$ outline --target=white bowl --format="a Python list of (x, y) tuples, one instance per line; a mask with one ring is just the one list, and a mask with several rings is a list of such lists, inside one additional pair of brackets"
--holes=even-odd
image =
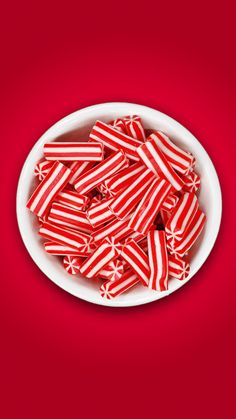
[[(199, 142), (187, 129), (170, 117), (156, 110), (136, 104), (116, 102), (118, 103), (106, 103), (92, 106), (75, 112), (67, 116), (52, 126), (36, 143), (29, 154), (24, 164), (19, 180), (17, 194), (17, 215), (20, 232), (25, 245), (33, 260), (48, 278), (65, 290), (75, 296), (93, 303), (109, 306), (123, 307), (144, 304), (165, 297), (178, 289), (191, 279), (204, 263), (213, 247), (220, 227), (222, 204), (221, 192), (218, 178), (212, 162), (207, 153)], [(37, 234), (38, 224), (34, 215), (26, 208), (26, 204), (35, 184), (33, 172), (35, 164), (43, 155), (43, 144), (56, 139), (76, 140), (81, 138), (86, 139), (91, 128), (97, 119), (107, 122), (111, 120), (129, 114), (137, 114), (141, 116), (145, 127), (161, 130), (171, 137), (176, 143), (192, 153), (197, 159), (196, 170), (201, 175), (201, 189), (199, 197), (201, 207), (207, 216), (207, 221), (203, 232), (191, 251), (191, 269), (189, 277), (183, 281), (175, 279), (169, 280), (169, 291), (159, 292), (150, 290), (138, 285), (126, 293), (112, 300), (108, 300), (101, 297), (99, 291), (100, 281), (87, 280), (79, 275), (71, 276), (63, 269), (61, 258), (47, 254), (42, 246), (43, 240)]]

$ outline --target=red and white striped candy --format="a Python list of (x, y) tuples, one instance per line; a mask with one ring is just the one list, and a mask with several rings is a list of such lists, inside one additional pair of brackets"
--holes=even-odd
[(93, 142), (51, 142), (49, 143), (45, 143), (43, 149), (46, 160), (61, 161), (80, 161), (84, 162), (95, 161), (101, 161), (103, 158), (103, 146), (101, 143)]
[(64, 229), (55, 225), (51, 224), (45, 221), (39, 229), (39, 235), (45, 238), (50, 240), (55, 241), (63, 245), (72, 247), (82, 252), (87, 252), (91, 243), (91, 237), (84, 233), (80, 232), (76, 232), (68, 229)]
[(186, 230), (184, 235), (182, 239), (179, 241), (174, 243), (174, 247), (168, 245), (169, 252), (173, 254), (175, 254), (180, 257), (183, 257), (193, 245), (201, 233), (205, 224), (206, 218), (205, 214), (199, 209), (198, 209), (193, 218), (191, 222)]
[(80, 268), (80, 273), (88, 278), (91, 278), (95, 276), (110, 262), (115, 259), (119, 256), (121, 251), (121, 247), (113, 237), (110, 238), (108, 236), (102, 243), (85, 261)]
[(87, 193), (105, 180), (128, 165), (127, 159), (125, 155), (122, 151), (117, 151), (97, 165), (96, 167), (91, 169), (87, 172), (78, 177), (74, 182), (74, 186), (78, 193), (83, 194)]
[(98, 204), (100, 204), (103, 198), (104, 197), (100, 194), (98, 194), (94, 196), (91, 200), (89, 205), (89, 209), (91, 209)]
[(164, 211), (169, 211), (173, 209), (177, 204), (179, 200), (179, 197), (173, 194), (169, 194), (163, 203), (161, 207), (161, 209), (166, 210)]
[(141, 200), (134, 213), (129, 223), (129, 227), (134, 230), (142, 234), (147, 234), (151, 227), (156, 216), (169, 193), (170, 193), (171, 188), (171, 184), (164, 179), (160, 178), (158, 179), (154, 179), (152, 183)]
[(94, 242), (97, 243), (101, 243), (107, 236), (111, 236), (115, 238), (120, 241), (121, 240), (133, 231), (128, 227), (128, 223), (131, 216), (131, 215), (126, 218), (127, 219), (121, 220), (119, 220), (115, 219), (108, 224), (102, 227), (94, 232), (91, 233), (91, 237), (92, 237)]
[(98, 274), (98, 277), (103, 278), (110, 281), (115, 281), (119, 279), (120, 279), (124, 272), (124, 266), (121, 260), (117, 259), (115, 260), (110, 262), (105, 266), (103, 268)]
[(115, 129), (123, 133), (127, 134), (126, 129), (124, 122), (121, 118), (119, 118), (113, 121), (111, 121), (109, 125), (110, 125)]
[(124, 244), (121, 254), (121, 256), (128, 264), (136, 274), (145, 286), (147, 286), (149, 281), (150, 274), (150, 270), (149, 266), (148, 257), (147, 255), (136, 242), (132, 239), (127, 239)]
[(62, 191), (56, 196), (55, 201), (68, 206), (75, 209), (80, 210), (84, 210), (86, 209), (88, 205), (90, 200), (88, 196), (80, 194), (76, 192), (70, 190), (65, 189)]
[(45, 177), (49, 171), (52, 167), (54, 163), (55, 162), (50, 162), (46, 160), (44, 161), (38, 162), (35, 167), (34, 171), (34, 175), (40, 180), (38, 181), (42, 181)]
[(115, 216), (111, 210), (110, 211), (109, 204), (112, 202), (113, 198), (109, 199), (107, 199), (100, 201), (96, 204), (95, 204), (87, 210), (87, 217), (89, 221), (94, 228), (96, 228), (102, 225), (105, 223), (109, 222), (115, 218)]
[(115, 281), (107, 281), (103, 283), (100, 289), (100, 293), (102, 297), (109, 299), (115, 298), (128, 290), (137, 284), (141, 282), (140, 281), (137, 275), (129, 269), (123, 274), (121, 278)]
[(153, 230), (148, 233), (147, 239), (148, 243), (148, 254), (150, 270), (149, 288), (160, 291), (164, 291), (168, 289), (168, 260), (166, 244), (165, 233), (164, 231)]
[(86, 216), (86, 213), (66, 206), (58, 203), (54, 202), (51, 207), (50, 211), (48, 215), (48, 221), (51, 223), (60, 225), (64, 227), (77, 230), (82, 231), (86, 233), (92, 233), (93, 229)]
[(184, 235), (186, 230), (191, 222), (199, 207), (199, 204), (196, 195), (192, 193), (185, 192), (177, 205), (173, 210), (169, 219), (165, 227), (168, 242), (173, 242), (176, 240), (180, 240)]
[(92, 250), (90, 249), (89, 251), (85, 252), (80, 251), (72, 247), (60, 244), (56, 242), (50, 241), (44, 243), (44, 247), (46, 252), (52, 255), (57, 255), (64, 256), (66, 255), (75, 256), (88, 257)]
[(57, 194), (66, 186), (71, 175), (71, 170), (59, 162), (55, 162), (50, 170), (45, 177), (38, 186), (33, 193), (26, 206), (34, 213), (40, 217), (42, 217), (46, 214), (51, 203), (54, 199)]
[(136, 151), (138, 146), (143, 143), (135, 139), (134, 139), (127, 135), (104, 123), (100, 121), (97, 121), (92, 130), (90, 134), (90, 140), (97, 141), (103, 144), (110, 149), (115, 151), (119, 150), (123, 150), (127, 157), (138, 162), (139, 158)]
[(157, 176), (165, 177), (171, 184), (175, 190), (181, 190), (184, 185), (184, 183), (167, 160), (165, 156), (156, 144), (155, 140), (153, 139), (147, 141), (139, 147), (138, 146), (137, 152), (144, 164)]
[(183, 176), (182, 177), (182, 178), (185, 183), (183, 190), (189, 192), (197, 192), (200, 188), (200, 178), (198, 174), (195, 172), (193, 171), (188, 174), (189, 175)]
[(170, 164), (175, 170), (182, 174), (187, 174), (192, 168), (195, 162), (195, 158), (191, 154), (186, 152), (177, 146), (163, 133), (159, 131), (154, 132), (148, 139), (153, 139), (158, 147), (163, 153)]
[(135, 115), (131, 116), (126, 116), (123, 118), (122, 119), (125, 125), (126, 129), (128, 135), (133, 138), (141, 141), (145, 141), (146, 138), (144, 130), (141, 119), (138, 115)]
[(91, 169), (93, 168), (96, 163), (94, 162), (84, 162), (77, 161), (73, 162), (70, 162), (68, 165), (72, 172), (73, 173), (71, 178), (69, 181), (69, 182), (72, 186), (74, 182), (77, 178)]
[(119, 219), (123, 219), (128, 216), (140, 200), (152, 181), (155, 177), (152, 172), (144, 167), (139, 173), (135, 181), (134, 181), (125, 189), (117, 195), (115, 196), (113, 202), (108, 206), (111, 210)]
[(169, 277), (172, 277), (182, 280), (186, 279), (189, 275), (190, 270), (190, 266), (188, 262), (187, 262), (181, 258), (174, 255), (168, 255), (168, 271)]
[(130, 235), (129, 233), (129, 235), (125, 237), (126, 238), (120, 241), (122, 242), (127, 239), (132, 239), (137, 243), (138, 243), (144, 239), (145, 237), (145, 235), (135, 231), (132, 231)]
[(80, 269), (81, 266), (84, 260), (84, 259), (78, 257), (67, 255), (69, 256), (65, 256), (63, 260), (63, 264), (65, 269), (69, 274), (74, 275), (78, 273), (79, 273)]

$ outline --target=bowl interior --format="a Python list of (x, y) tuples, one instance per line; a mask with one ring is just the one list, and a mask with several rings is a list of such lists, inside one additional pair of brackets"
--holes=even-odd
[[(19, 181), (17, 195), (17, 215), (19, 227), (23, 240), (32, 258), (43, 272), (54, 282), (65, 290), (76, 296), (91, 302), (111, 306), (130, 306), (150, 302), (168, 295), (182, 286), (195, 274), (205, 261), (213, 246), (218, 233), (221, 216), (221, 193), (218, 178), (213, 165), (207, 153), (194, 136), (185, 128), (173, 119), (158, 111), (144, 106), (126, 103), (105, 103), (80, 110), (64, 118), (50, 128), (38, 141), (34, 146), (28, 156), (23, 167)], [(145, 128), (160, 129), (184, 149), (193, 153), (197, 160), (196, 171), (201, 176), (201, 190), (199, 196), (200, 205), (207, 217), (207, 222), (203, 232), (191, 251), (191, 272), (187, 280), (181, 281), (175, 279), (169, 280), (169, 290), (161, 293), (149, 290), (141, 286), (137, 286), (128, 292), (112, 300), (107, 300), (101, 297), (99, 291), (101, 280), (88, 280), (79, 275), (71, 276), (62, 268), (62, 258), (49, 255), (45, 252), (42, 244), (44, 240), (37, 235), (39, 225), (36, 217), (27, 210), (25, 205), (36, 184), (33, 173), (35, 164), (43, 157), (43, 143), (51, 141), (66, 141), (87, 140), (90, 131), (97, 118), (107, 123), (111, 120), (129, 114), (139, 114), (142, 118)]]

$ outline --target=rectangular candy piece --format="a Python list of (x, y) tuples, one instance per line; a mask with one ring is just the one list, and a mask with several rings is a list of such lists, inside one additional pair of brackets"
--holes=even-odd
[(86, 257), (90, 255), (91, 251), (91, 249), (85, 252), (83, 252), (72, 247), (60, 244), (56, 242), (50, 241), (44, 243), (44, 247), (46, 252), (52, 255), (58, 255), (63, 256), (68, 255), (75, 256)]
[(76, 232), (68, 229), (64, 229), (55, 225), (51, 224), (45, 221), (39, 229), (39, 235), (45, 238), (63, 245), (72, 247), (82, 252), (87, 252), (90, 248), (91, 241), (92, 241), (90, 236), (84, 233), (80, 232)]
[(169, 277), (178, 278), (176, 279), (182, 280), (186, 279), (189, 275), (190, 270), (190, 266), (189, 263), (181, 258), (174, 255), (168, 255), (168, 271)]
[(112, 237), (106, 237), (101, 244), (85, 261), (82, 265), (80, 269), (81, 274), (89, 278), (95, 277), (108, 263), (116, 259), (120, 255), (121, 247), (117, 241)]
[(64, 257), (63, 261), (63, 265), (65, 269), (68, 273), (72, 275), (77, 275), (75, 274), (79, 273), (81, 265), (83, 264), (84, 260), (83, 258), (77, 256), (77, 257), (69, 255), (68, 255)]
[(129, 227), (134, 230), (142, 234), (147, 234), (151, 227), (156, 216), (169, 193), (170, 193), (171, 188), (171, 184), (164, 179), (160, 178), (158, 179), (154, 179), (152, 183), (141, 200), (134, 213), (129, 223)]
[(157, 131), (150, 135), (149, 139), (153, 139), (158, 147), (163, 153), (172, 167), (181, 174), (185, 174), (189, 173), (195, 162), (195, 158), (191, 154), (186, 152), (180, 148), (169, 139), (165, 134), (160, 131)]
[(55, 201), (68, 206), (69, 207), (79, 210), (85, 210), (87, 207), (90, 201), (89, 197), (85, 195), (79, 194), (76, 192), (70, 190), (65, 189), (59, 193), (55, 198)]
[(92, 233), (93, 229), (86, 216), (86, 213), (66, 206), (55, 202), (53, 202), (50, 211), (48, 215), (48, 221), (53, 224), (57, 224), (67, 228), (85, 232), (86, 233)]
[(113, 213), (109, 208), (109, 204), (112, 202), (113, 198), (109, 199), (105, 199), (99, 202), (91, 207), (87, 210), (87, 217), (89, 221), (94, 228), (96, 228), (108, 222), (112, 221), (115, 217)]
[(71, 175), (71, 170), (61, 163), (56, 161), (45, 177), (38, 186), (33, 193), (26, 206), (34, 213), (40, 217), (42, 217), (46, 214), (51, 203), (54, 199), (57, 194), (66, 186)]
[(124, 190), (114, 197), (114, 201), (108, 206), (118, 219), (123, 219), (128, 216), (140, 200), (155, 177), (151, 170), (147, 169), (144, 167), (135, 180)]
[(39, 179), (37, 180), (42, 181), (45, 177), (49, 171), (52, 167), (54, 163), (49, 161), (45, 160), (37, 163), (34, 170), (34, 175)]
[(104, 266), (102, 270), (98, 272), (97, 276), (104, 279), (111, 281), (115, 281), (121, 278), (124, 272), (124, 266), (122, 261), (118, 259), (117, 259), (110, 262), (105, 266)]
[(85, 173), (79, 176), (74, 182), (74, 186), (78, 193), (83, 194), (87, 193), (105, 180), (128, 165), (127, 159), (125, 155), (122, 151), (117, 151), (97, 165), (96, 167), (91, 169)]
[(164, 211), (169, 211), (173, 209), (177, 204), (179, 200), (179, 197), (173, 194), (169, 194), (163, 203), (161, 207), (161, 209), (166, 210)]
[(153, 139), (147, 141), (139, 147), (138, 146), (137, 152), (144, 164), (157, 176), (165, 177), (171, 184), (176, 191), (181, 190), (184, 185), (183, 181), (178, 175), (172, 167), (167, 160), (165, 156), (156, 144), (155, 140)]
[(148, 254), (150, 270), (149, 288), (160, 291), (164, 291), (168, 289), (168, 260), (165, 233), (164, 231), (153, 230), (148, 233), (147, 239), (148, 243)]
[(72, 176), (70, 180), (69, 181), (70, 184), (73, 185), (74, 181), (81, 175), (85, 173), (89, 170), (93, 168), (96, 163), (97, 162), (86, 162), (74, 161), (76, 162), (72, 162), (68, 163), (68, 167), (70, 168), (72, 172)]
[(166, 233), (168, 242), (179, 240), (184, 236), (186, 230), (191, 222), (199, 207), (199, 204), (196, 195), (192, 193), (185, 192), (177, 205), (173, 210), (169, 219), (165, 226)]
[(135, 161), (139, 161), (139, 158), (137, 154), (136, 149), (142, 144), (139, 140), (134, 139), (127, 135), (104, 123), (100, 121), (97, 121), (94, 126), (90, 134), (90, 140), (97, 141), (103, 144), (107, 147), (114, 151), (121, 150), (125, 153), (127, 157)]
[(200, 178), (198, 174), (196, 172), (192, 171), (188, 175), (184, 175), (183, 174), (182, 179), (185, 183), (183, 190), (188, 192), (192, 192), (196, 193), (200, 188)]
[(100, 243), (108, 236), (112, 236), (116, 238), (117, 240), (121, 240), (133, 231), (128, 227), (128, 223), (131, 216), (131, 215), (126, 218), (127, 219), (121, 220), (119, 220), (115, 219), (108, 224), (102, 227), (94, 232), (90, 233), (95, 243)]
[(116, 119), (110, 122), (109, 125), (110, 125), (115, 129), (123, 133), (127, 134), (126, 129), (124, 122), (121, 118), (117, 118), (119, 119)]
[(103, 160), (103, 146), (101, 143), (93, 142), (51, 142), (49, 143), (45, 143), (43, 149), (46, 160), (58, 161), (81, 161), (83, 162), (96, 161), (94, 162)]
[(183, 257), (193, 245), (201, 233), (205, 224), (206, 218), (205, 214), (199, 209), (198, 209), (190, 224), (185, 232), (184, 237), (179, 241), (174, 243), (174, 247), (168, 245), (169, 252), (172, 254), (175, 254), (180, 257)]
[(125, 125), (126, 129), (128, 135), (133, 138), (141, 141), (145, 141), (146, 139), (145, 133), (144, 130), (141, 119), (138, 115), (134, 115), (132, 116), (126, 116), (122, 118), (123, 121)]
[(121, 256), (128, 264), (131, 268), (136, 274), (145, 286), (147, 286), (149, 282), (150, 272), (148, 257), (147, 255), (136, 242), (132, 239), (127, 239), (124, 244), (121, 254)]
[(100, 293), (102, 297), (109, 299), (115, 298), (128, 290), (132, 287), (139, 283), (140, 283), (140, 281), (138, 277), (133, 271), (129, 269), (123, 274), (121, 278), (115, 281), (107, 281), (103, 283), (100, 289)]

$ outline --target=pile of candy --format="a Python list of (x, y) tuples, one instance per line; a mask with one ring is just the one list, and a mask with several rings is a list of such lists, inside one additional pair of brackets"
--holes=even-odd
[(207, 217), (200, 208), (196, 193), (200, 187), (200, 177), (194, 172), (195, 158), (191, 153), (182, 150), (161, 131), (145, 130), (140, 117), (135, 115), (123, 117), (107, 124), (97, 120), (91, 131), (88, 142), (53, 142), (44, 145), (44, 159), (35, 166), (35, 175), (40, 182), (28, 202), (27, 207), (38, 216), (40, 224), (39, 234), (47, 240), (44, 244), (45, 250), (48, 254), (63, 256), (63, 266), (69, 274), (75, 275), (79, 273), (88, 279), (95, 278), (103, 279), (100, 290), (101, 296), (111, 299), (123, 293), (135, 285), (140, 283), (154, 290), (163, 291), (168, 289), (168, 279), (175, 278), (182, 280), (188, 277), (190, 267), (187, 258), (188, 253), (203, 229)]

